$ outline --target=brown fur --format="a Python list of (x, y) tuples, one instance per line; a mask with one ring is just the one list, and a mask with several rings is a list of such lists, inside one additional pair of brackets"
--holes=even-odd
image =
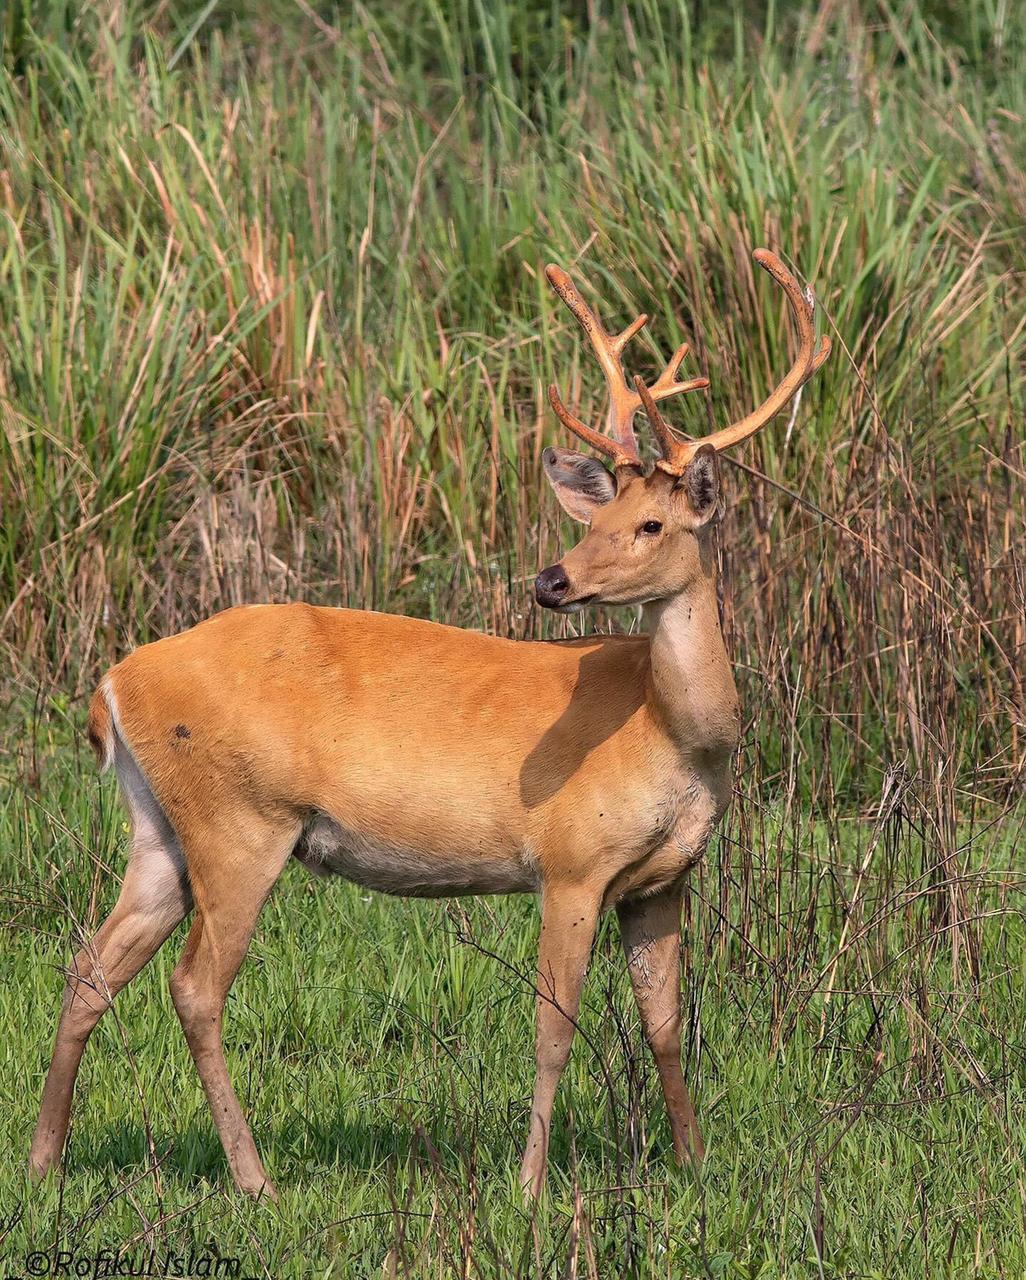
[[(646, 704), (648, 638), (599, 637), (577, 643), (516, 643), (404, 617), (298, 605), (240, 607), (216, 616), (185, 633), (141, 648), (111, 670), (104, 685), (116, 707), (119, 730), (187, 851), (192, 828), (208, 826), (213, 811), (226, 841), (258, 815), (281, 829), (300, 831), (318, 813), (365, 837), (440, 863), (510, 863), (529, 889), (553, 878), (611, 880), (672, 835), (674, 746)], [(91, 729), (105, 743), (114, 729), (103, 693), (94, 698)]]
[(102, 770), (108, 767), (112, 758), (112, 726), (111, 715), (106, 696), (101, 688), (97, 688), (90, 702), (87, 723), (87, 738), (97, 758), (98, 763)]

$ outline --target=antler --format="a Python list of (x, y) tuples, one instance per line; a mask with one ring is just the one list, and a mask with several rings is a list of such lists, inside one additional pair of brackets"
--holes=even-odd
[[(561, 400), (557, 386), (553, 383), (548, 390), (550, 403), (563, 425), (592, 448), (610, 458), (616, 466), (642, 466), (641, 456), (633, 429), (633, 418), (643, 403), (640, 391), (628, 388), (621, 364), (621, 356), (626, 345), (647, 323), (648, 315), (642, 314), (617, 335), (609, 335), (595, 312), (583, 301), (570, 276), (556, 264), (549, 264), (545, 270), (548, 281), (587, 334), (606, 379), (609, 395), (606, 435), (587, 426), (569, 412)], [(674, 353), (664, 370), (646, 392), (653, 403), (671, 396), (708, 386), (708, 379), (703, 377), (678, 382), (677, 374), (688, 349), (688, 344), (682, 344)], [(635, 379), (635, 385), (643, 384), (641, 379)]]
[(832, 348), (829, 338), (825, 336), (815, 345), (812, 301), (776, 255), (764, 248), (754, 251), (754, 258), (783, 288), (795, 319), (800, 341), (799, 352), (789, 372), (765, 401), (744, 418), (699, 440), (682, 442), (675, 438), (656, 407), (654, 396), (649, 397), (636, 379), (636, 385), (650, 423), (664, 454), (655, 465), (670, 474), (680, 475), (699, 449), (706, 445), (723, 450), (751, 436), (780, 411), (821, 366)]

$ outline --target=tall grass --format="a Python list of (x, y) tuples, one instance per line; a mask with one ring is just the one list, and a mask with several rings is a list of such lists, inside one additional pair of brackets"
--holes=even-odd
[[(592, 412), (597, 381), (539, 270), (550, 256), (575, 265), (617, 317), (646, 308), (657, 348), (690, 336), (713, 392), (681, 417), (696, 432), (747, 408), (786, 363), (789, 334), (781, 299), (753, 276), (750, 248), (770, 243), (807, 275), (838, 350), (793, 423), (777, 423), (743, 457), (723, 535), (730, 628), (741, 669), (777, 671), (815, 691), (818, 724), (799, 726), (812, 756), (833, 735), (832, 786), (854, 786), (905, 742), (922, 769), (930, 736), (946, 734), (945, 757), (984, 761), (995, 780), (1018, 777), (1022, 764), (1021, 371), (1024, 325), (1021, 230), (1024, 219), (1022, 25), (1015, 10), (975, 8), (943, 45), (918, 5), (865, 23), (857, 6), (771, 12), (761, 28), (737, 11), (733, 27), (687, 9), (649, 3), (610, 13), (427, 5), (315, 16), (284, 6), (273, 26), (254, 12), (213, 25), (140, 8), (41, 10), (22, 19), (3, 89), (2, 502), (0, 553), (5, 648), (22, 691), (50, 683), (80, 695), (123, 649), (243, 598), (304, 598), (410, 610), (517, 635), (541, 633), (528, 580), (556, 551), (559, 530), (539, 484), (538, 451), (555, 433), (541, 390), (555, 376)], [(757, 679), (745, 703), (776, 740), (780, 680)]]
[[(434, 1156), (412, 1196), (426, 1215), (450, 1203), (453, 1235), (394, 1263), (583, 1273), (631, 1243), (638, 1275), (680, 1245), (698, 1274), (719, 1274), (707, 1213), (733, 1213), (716, 1247), (736, 1251), (734, 1274), (1009, 1274), (993, 1236), (1021, 1220), (1022, 1178), (1002, 1178), (1021, 1129), (1019, 826), (1006, 815), (1022, 790), (1026, 726), (1026, 22), (1018, 5), (479, 4), (477, 0), (339, 7), (324, 4), (35, 4), (21, 0), (0, 18), (0, 651), (9, 783), (0, 818), (20, 927), (60, 933), (67, 909), (85, 928), (110, 897), (103, 862), (118, 862), (116, 823), (95, 823), (76, 779), (87, 771), (69, 745), (104, 667), (133, 646), (244, 599), (305, 599), (433, 617), (525, 637), (559, 633), (568, 623), (540, 615), (530, 579), (572, 535), (541, 486), (542, 445), (557, 438), (542, 390), (555, 378), (583, 414), (598, 414), (600, 383), (565, 312), (549, 293), (541, 268), (556, 258), (583, 281), (610, 321), (653, 314), (638, 371), (652, 371), (659, 355), (686, 338), (713, 389), (678, 411), (681, 428), (696, 434), (741, 414), (786, 368), (792, 338), (780, 296), (751, 264), (760, 243), (779, 251), (812, 285), (836, 354), (786, 415), (737, 454), (721, 531), (724, 620), (740, 683), (746, 727), (736, 804), (689, 904), (693, 1063), (704, 1102), (734, 1108), (719, 1130), (736, 1138), (759, 1081), (726, 1064), (733, 1027), (755, 1073), (793, 1062), (809, 1128), (767, 1206), (736, 1149), (707, 1191), (680, 1188), (642, 1206), (612, 1183), (609, 1150), (583, 1152), (568, 1214), (521, 1256), (518, 1209), (476, 1223)], [(511, 940), (483, 905), (451, 924), (441, 908), (416, 908), (420, 935), (399, 968), (408, 1007), (432, 1017), (424, 974), (454, 964), (474, 987), (477, 1009), (505, 972), (451, 939), (511, 955)], [(841, 1202), (851, 1188), (868, 1214), (872, 1187), (858, 1179), (859, 1142), (845, 1136), (865, 1113), (909, 1128), (880, 1180), (893, 1247), (844, 1227)], [(652, 1175), (645, 1070), (596, 1010), (602, 1050), (619, 1059), (617, 1102), (637, 1181)], [(778, 1235), (762, 1271), (739, 1243), (747, 1221)], [(295, 965), (283, 907), (272, 917), (268, 946)], [(913, 1151), (929, 1150), (937, 1188), (915, 1180)], [(896, 1243), (906, 1221), (944, 1221), (907, 1246)], [(945, 1130), (945, 1097), (962, 1098), (957, 1142)], [(581, 1209), (581, 1187), (601, 1185), (602, 1212)], [(988, 1170), (967, 1210), (969, 1163)], [(19, 960), (26, 990), (40, 989), (39, 967)], [(588, 625), (626, 628), (634, 619), (611, 612)], [(488, 1039), (496, 1027), (469, 1018), (468, 1035)], [(189, 1158), (220, 1179), (216, 1155)]]

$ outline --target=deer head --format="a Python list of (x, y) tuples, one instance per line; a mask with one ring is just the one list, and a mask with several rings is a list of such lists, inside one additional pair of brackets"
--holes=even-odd
[[(800, 348), (792, 367), (770, 396), (747, 416), (699, 441), (679, 441), (662, 418), (657, 403), (671, 396), (709, 386), (705, 377), (681, 382), (676, 376), (688, 348), (681, 345), (651, 388), (638, 376), (629, 387), (620, 362), (624, 347), (648, 321), (643, 314), (616, 336), (607, 333), (596, 313), (585, 304), (567, 273), (554, 264), (545, 268), (548, 280), (587, 334), (605, 376), (610, 397), (605, 434), (588, 427), (568, 411), (555, 385), (549, 387), (549, 400), (564, 427), (612, 462), (612, 472), (596, 458), (566, 449), (546, 448), (542, 462), (561, 506), (574, 518), (590, 526), (588, 534), (559, 562), (538, 573), (535, 586), (538, 603), (561, 612), (574, 612), (591, 603), (641, 604), (681, 592), (699, 575), (707, 548), (705, 535), (721, 509), (717, 453), (751, 436), (780, 411), (826, 359), (831, 345), (825, 336), (815, 343), (812, 302), (775, 254), (760, 248), (753, 257), (785, 291), (797, 326)], [(661, 450), (651, 472), (644, 466), (632, 424), (639, 409), (643, 409)]]

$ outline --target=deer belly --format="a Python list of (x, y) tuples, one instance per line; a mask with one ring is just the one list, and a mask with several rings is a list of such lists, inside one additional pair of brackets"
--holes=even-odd
[(337, 874), (359, 885), (381, 892), (400, 896), (437, 897), (536, 891), (539, 883), (537, 873), (525, 860), (459, 852), (442, 855), (405, 848), (369, 834), (351, 829), (327, 815), (319, 815), (307, 824), (293, 852), (302, 864), (316, 874)]

